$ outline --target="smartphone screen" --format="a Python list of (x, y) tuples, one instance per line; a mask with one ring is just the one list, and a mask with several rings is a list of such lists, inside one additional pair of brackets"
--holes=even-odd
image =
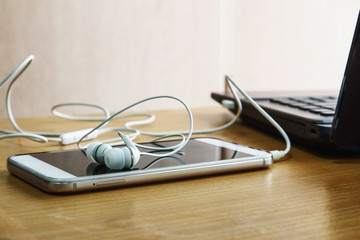
[[(248, 152), (238, 151), (234, 148), (230, 148), (220, 145), (216, 145), (197, 140), (192, 139), (187, 145), (175, 154), (167, 157), (163, 157), (141, 156), (140, 160), (133, 168), (125, 170), (109, 170), (106, 166), (91, 162), (80, 149), (72, 150), (48, 152), (34, 153), (30, 155), (77, 177), (128, 171), (134, 171), (184, 165), (205, 162), (211, 162), (228, 159), (241, 158), (252, 156), (250, 148)], [(177, 140), (148, 143), (142, 145), (158, 147), (170, 147), (180, 142)], [(143, 149), (139, 150), (148, 152), (150, 150)], [(158, 151), (155, 153), (166, 153), (164, 152)]]

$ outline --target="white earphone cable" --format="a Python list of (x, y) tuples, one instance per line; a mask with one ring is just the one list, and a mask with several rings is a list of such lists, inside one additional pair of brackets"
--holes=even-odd
[(49, 140), (45, 137), (34, 133), (28, 133), (23, 131), (18, 125), (14, 117), (13, 116), (11, 108), (11, 101), (10, 101), (12, 89), (13, 85), (16, 81), (28, 67), (31, 63), (35, 56), (31, 55), (28, 57), (9, 74), (5, 79), (0, 82), (0, 87), (4, 84), (11, 79), (12, 79), (6, 93), (6, 108), (9, 119), (12, 125), (17, 131), (17, 132), (13, 131), (1, 130), (0, 132), (5, 133), (7, 134), (5, 135), (1, 135), (0, 138), (1, 139), (17, 137), (23, 137), (28, 138), (35, 141), (42, 142), (46, 142)]
[(227, 81), (228, 81), (237, 88), (237, 89), (251, 104), (259, 113), (273, 125), (282, 136), (285, 140), (286, 146), (285, 150), (279, 151), (281, 150), (277, 150), (269, 151), (272, 153), (274, 161), (276, 161), (288, 154), (291, 148), (291, 143), (289, 138), (285, 131), (282, 128), (269, 114), (252, 99), (247, 93), (237, 86), (229, 76), (226, 76)]

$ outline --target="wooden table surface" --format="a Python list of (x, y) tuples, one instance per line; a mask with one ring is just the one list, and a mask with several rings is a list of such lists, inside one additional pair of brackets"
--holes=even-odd
[[(170, 182), (72, 195), (60, 196), (47, 194), (9, 174), (6, 168), (6, 158), (13, 154), (73, 148), (76, 146), (61, 146), (56, 143), (41, 144), (18, 138), (0, 141), (0, 239), (360, 239), (360, 157), (324, 157), (294, 146), (285, 161), (274, 164), (270, 169), (236, 173)], [(285, 146), (282, 140), (248, 127), (241, 123), (237, 123), (228, 129), (204, 136), (211, 136), (267, 150), (281, 149)], [(23, 129), (31, 131), (68, 131), (95, 126), (94, 123), (75, 122), (51, 117), (47, 118), (21, 119), (17, 122)], [(187, 128), (187, 117), (185, 112), (178, 111), (157, 111), (157, 122), (142, 128), (149, 130), (182, 130)], [(202, 129), (218, 126), (229, 120), (233, 116), (221, 108), (194, 109), (195, 129)], [(11, 129), (7, 120), (0, 120), (0, 129)], [(118, 126), (122, 124), (122, 120), (116, 120), (110, 125)], [(143, 136), (136, 140), (140, 142), (149, 139)]]

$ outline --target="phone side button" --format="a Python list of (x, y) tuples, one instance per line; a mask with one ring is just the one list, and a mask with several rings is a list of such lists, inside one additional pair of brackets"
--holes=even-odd
[(96, 182), (96, 186), (103, 186), (116, 185), (125, 183), (125, 179), (117, 179), (113, 180), (107, 180)]

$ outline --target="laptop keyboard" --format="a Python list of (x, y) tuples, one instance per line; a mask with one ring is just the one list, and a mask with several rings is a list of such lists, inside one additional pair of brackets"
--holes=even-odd
[(336, 106), (337, 102), (337, 98), (333, 96), (319, 96), (315, 97), (289, 97), (275, 98), (271, 98), (270, 101), (271, 102), (291, 107), (299, 109), (305, 111), (313, 113), (320, 114), (320, 115), (330, 117), (335, 115)]

